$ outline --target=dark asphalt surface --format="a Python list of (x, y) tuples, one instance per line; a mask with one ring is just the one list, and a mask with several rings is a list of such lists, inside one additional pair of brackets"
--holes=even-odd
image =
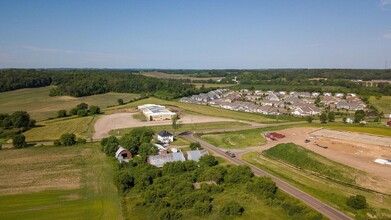
[(290, 195), (300, 200), (306, 204), (319, 212), (330, 219), (341, 220), (348, 220), (352, 219), (352, 218), (339, 211), (327, 204), (302, 191), (297, 188), (274, 176), (251, 164), (241, 159), (237, 158), (232, 158), (225, 154), (225, 151), (203, 140), (193, 136), (193, 134), (185, 133), (181, 135), (193, 142), (199, 142), (203, 146), (209, 150), (215, 153), (236, 164), (243, 164), (247, 165), (251, 168), (255, 175), (260, 176), (268, 176), (272, 178), (276, 183), (279, 188)]

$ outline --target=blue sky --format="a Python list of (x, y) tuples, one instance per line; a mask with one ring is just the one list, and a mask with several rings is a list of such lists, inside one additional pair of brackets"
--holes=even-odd
[(391, 0), (271, 0), (267, 1), (233, 0), (176, 0), (103, 1), (81, 0), (74, 1), (68, 0), (32, 0), (0, 0), (0, 68), (58, 68), (62, 67), (93, 68), (380, 68), (384, 68), (386, 59), (391, 67)]

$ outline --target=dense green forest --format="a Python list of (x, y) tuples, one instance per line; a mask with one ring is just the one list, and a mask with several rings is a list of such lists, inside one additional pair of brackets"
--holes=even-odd
[[(112, 70), (108, 69), (102, 70), (70, 69), (71, 70), (49, 69), (4, 69), (0, 71), (0, 92), (13, 90), (23, 88), (31, 88), (52, 85), (58, 85), (51, 91), (51, 95), (67, 95), (79, 97), (109, 92), (132, 93), (139, 93), (147, 95), (154, 95), (160, 98), (170, 99), (208, 91), (204, 88), (198, 89), (191, 84), (191, 80), (165, 79), (153, 78), (135, 74), (145, 70)], [(364, 88), (364, 83), (354, 82), (351, 79), (372, 80), (391, 80), (391, 70), (363, 70), (341, 69), (300, 69), (246, 70), (237, 70), (228, 69), (224, 70), (158, 70), (162, 72), (174, 74), (186, 74), (195, 77), (225, 77), (220, 83), (232, 83), (232, 78), (237, 77), (241, 85), (259, 85), (278, 86), (290, 88), (315, 91), (322, 91), (322, 88), (326, 86), (330, 87), (345, 88), (351, 92), (355, 92), (364, 95), (391, 95), (391, 84), (387, 83), (377, 83), (374, 87)], [(210, 80), (200, 81), (206, 83), (217, 83), (216, 81)]]
[(206, 91), (206, 88), (197, 89), (194, 85), (185, 83), (183, 81), (174, 79), (160, 79), (147, 77), (124, 70), (23, 70), (12, 69), (8, 70), (0, 70), (0, 75), (1, 79), (0, 86), (0, 92), (13, 90), (23, 88), (41, 87), (51, 85), (57, 85), (49, 94), (53, 96), (60, 95), (68, 95), (78, 97), (105, 93), (109, 92), (130, 93), (139, 93), (147, 95), (155, 95), (161, 98), (167, 99), (190, 95)]

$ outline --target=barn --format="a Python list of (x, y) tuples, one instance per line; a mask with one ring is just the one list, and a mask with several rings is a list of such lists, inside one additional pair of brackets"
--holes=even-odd
[(118, 150), (116, 151), (115, 156), (120, 162), (125, 161), (126, 161), (131, 158), (132, 158), (132, 155), (130, 151), (126, 149), (121, 146), (118, 146)]

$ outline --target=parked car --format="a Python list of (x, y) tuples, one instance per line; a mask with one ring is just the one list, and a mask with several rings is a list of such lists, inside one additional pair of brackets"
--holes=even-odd
[(307, 139), (306, 138), (305, 143), (309, 143), (310, 141), (311, 140)]
[(237, 156), (233, 153), (229, 151), (227, 151), (224, 153), (231, 157), (235, 157)]

